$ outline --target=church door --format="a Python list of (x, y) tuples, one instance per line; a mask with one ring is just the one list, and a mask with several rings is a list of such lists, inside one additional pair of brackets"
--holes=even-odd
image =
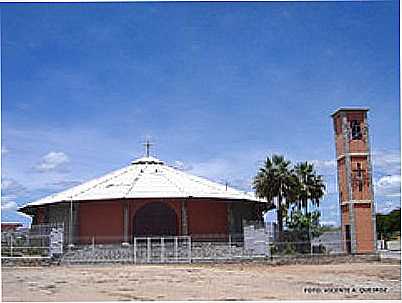
[(136, 212), (134, 219), (134, 226), (133, 234), (138, 237), (139, 236), (173, 236), (177, 235), (178, 231), (177, 224), (177, 217), (175, 212), (172, 208), (165, 204), (160, 202), (154, 202), (145, 205)]

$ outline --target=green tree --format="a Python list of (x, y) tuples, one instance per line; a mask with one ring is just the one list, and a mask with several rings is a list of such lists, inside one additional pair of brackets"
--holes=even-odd
[(268, 156), (263, 166), (259, 171), (255, 177), (253, 182), (253, 186), (257, 197), (264, 198), (269, 202), (274, 203), (277, 210), (277, 218), (279, 235), (281, 235), (283, 230), (283, 218), (286, 217), (289, 205), (294, 202), (297, 196), (297, 180), (290, 166), (291, 162), (286, 160), (282, 155), (274, 155), (270, 158)]
[(313, 237), (318, 237), (321, 233), (321, 229), (319, 223), (320, 216), (320, 212), (316, 210), (305, 215), (302, 211), (298, 210), (293, 213), (291, 220), (290, 220), (287, 225), (290, 231), (293, 231), (301, 234), (306, 235), (306, 239), (310, 239), (309, 234)]
[(313, 164), (306, 162), (301, 162), (296, 165), (294, 170), (296, 175), (298, 179), (298, 198), (297, 207), (300, 211), (304, 208), (304, 215), (308, 216), (308, 206), (310, 200), (313, 205), (319, 207), (319, 203), (324, 194), (325, 186), (321, 175), (318, 175), (314, 168)]
[(378, 213), (376, 216), (376, 224), (378, 237), (379, 239), (383, 239), (387, 241), (391, 239), (399, 234), (400, 235), (401, 228), (400, 224), (401, 220), (400, 213), (401, 209), (400, 208), (392, 210), (389, 214), (384, 214)]

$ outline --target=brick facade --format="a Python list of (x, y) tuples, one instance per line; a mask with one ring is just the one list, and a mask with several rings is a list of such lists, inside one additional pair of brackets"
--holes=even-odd
[[(73, 243), (90, 244), (94, 239), (96, 243), (113, 243), (130, 242), (135, 233), (135, 221), (136, 215), (143, 207), (155, 202), (163, 204), (176, 213), (176, 236), (187, 235), (193, 236), (202, 235), (227, 235), (231, 232), (243, 230), (241, 224), (242, 220), (249, 220), (254, 218), (256, 204), (212, 199), (181, 199), (168, 198), (164, 199), (125, 199), (105, 201), (85, 201), (73, 203), (76, 213), (73, 217), (74, 235), (71, 240)], [(66, 241), (70, 241), (68, 237), (70, 214), (69, 216), (70, 203), (60, 203), (37, 208), (34, 218), (37, 224), (46, 224), (55, 221), (60, 216), (55, 216), (57, 208), (63, 211), (60, 217), (66, 228)], [(50, 213), (50, 222), (46, 218), (46, 213)], [(230, 208), (234, 208), (234, 214), (230, 215)], [(235, 210), (241, 206), (241, 213)]]
[(342, 232), (345, 250), (351, 253), (366, 253), (375, 251), (376, 247), (375, 221), (375, 217), (372, 176), (367, 117), (367, 109), (340, 109), (332, 115), (334, 126), (338, 179), (339, 201), (341, 209), (341, 218)]

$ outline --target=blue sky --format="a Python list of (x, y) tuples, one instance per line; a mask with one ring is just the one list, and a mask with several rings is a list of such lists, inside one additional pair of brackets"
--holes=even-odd
[(246, 190), (251, 190), (250, 181), (267, 155), (278, 152), (294, 162), (307, 160), (313, 162), (328, 184), (328, 192), (321, 204), (322, 222), (339, 224), (334, 141), (330, 114), (339, 107), (362, 106), (371, 108), (369, 115), (372, 149), (374, 156), (374, 175), (377, 210), (386, 212), (400, 205), (399, 5), (397, 1), (379, 2), (245, 3), (167, 3), (5, 4), (1, 4), (2, 104), (2, 221), (28, 220), (14, 212), (17, 206), (58, 191), (126, 165), (133, 159), (143, 154), (142, 141), (148, 134), (156, 144), (152, 153), (167, 162), (193, 173)]

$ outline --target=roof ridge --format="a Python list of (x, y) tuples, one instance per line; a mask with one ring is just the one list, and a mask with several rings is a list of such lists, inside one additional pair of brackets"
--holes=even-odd
[(138, 173), (137, 175), (133, 180), (130, 187), (127, 191), (124, 196), (124, 198), (126, 198), (132, 190), (137, 182), (138, 182), (140, 175), (143, 174), (148, 167), (148, 165), (145, 165), (144, 170), (144, 172), (142, 168), (138, 170), (140, 171)]
[[(130, 166), (126, 166), (115, 171), (113, 171), (104, 175), (89, 181), (77, 186), (76, 187), (85, 185), (85, 183), (94, 182), (97, 180), (104, 178), (111, 174), (114, 174), (107, 179), (101, 182), (95, 183), (93, 186), (89, 187), (84, 190), (80, 191), (77, 193), (73, 195), (71, 195), (71, 199), (76, 196), (84, 193), (101, 185), (109, 181), (122, 175), (128, 171), (129, 171), (131, 167)], [(124, 170), (121, 173), (117, 174), (120, 170)], [(75, 187), (73, 187), (71, 188), (67, 190), (71, 190), (75, 188)], [(62, 193), (63, 192), (59, 193), (62, 194)]]
[[(180, 187), (179, 184), (178, 186), (176, 182), (174, 182), (164, 174), (161, 176), (164, 178), (178, 189), (183, 193), (187, 194), (187, 190), (186, 192), (183, 187)], [(163, 168), (165, 168), (170, 166), (166, 166)], [(171, 170), (175, 171), (174, 169)]]

